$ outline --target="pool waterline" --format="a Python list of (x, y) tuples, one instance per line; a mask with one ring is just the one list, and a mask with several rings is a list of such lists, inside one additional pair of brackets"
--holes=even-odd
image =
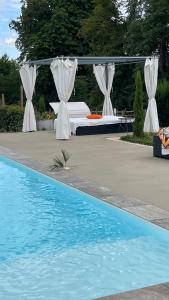
[[(34, 186), (36, 192), (33, 196), (37, 197), (35, 202), (31, 197), (31, 203), (32, 207), (38, 209), (42, 213), (44, 213), (43, 209), (45, 209), (45, 218), (42, 218), (40, 226), (40, 230), (46, 230), (42, 223), (46, 221), (46, 212), (51, 214), (53, 213), (50, 209), (51, 204), (53, 209), (55, 208), (55, 197), (53, 197), (53, 193), (56, 189), (56, 187), (68, 191), (67, 197), (70, 197), (73, 204), (73, 209), (69, 206), (67, 202), (64, 202), (64, 209), (68, 209), (67, 214), (70, 222), (71, 216), (81, 218), (80, 222), (77, 220), (77, 224), (73, 224), (75, 236), (72, 235), (72, 232), (69, 232), (72, 238), (71, 242), (67, 239), (65, 243), (51, 233), (50, 240), (50, 247), (46, 246), (46, 241), (44, 238), (39, 241), (39, 245), (34, 239), (40, 235), (35, 235), (31, 241), (36, 242), (35, 245), (26, 245), (29, 251), (23, 254), (23, 249), (17, 249), (17, 257), (12, 257), (12, 265), (8, 266), (9, 269), (17, 272), (18, 273), (29, 282), (28, 274), (23, 272), (20, 266), (26, 264), (32, 272), (36, 269), (41, 273), (39, 269), (39, 259), (46, 273), (49, 266), (50, 271), (53, 269), (50, 263), (51, 261), (57, 267), (56, 261), (59, 259), (61, 265), (59, 266), (60, 270), (64, 267), (68, 272), (63, 272), (62, 276), (70, 280), (68, 275), (72, 274), (72, 269), (68, 267), (73, 262), (74, 266), (76, 266), (75, 274), (78, 278), (80, 274), (84, 276), (84, 280), (78, 280), (83, 288), (86, 281), (85, 289), (88, 285), (89, 293), (93, 293), (93, 298), (104, 296), (122, 291), (126, 291), (128, 290), (125, 286), (121, 291), (117, 286), (111, 289), (112, 282), (116, 279), (113, 277), (111, 282), (104, 283), (105, 277), (104, 274), (100, 274), (101, 279), (98, 282), (98, 274), (100, 268), (100, 273), (105, 272), (110, 276), (111, 275), (110, 264), (112, 257), (110, 254), (112, 250), (117, 250), (117, 255), (119, 250), (123, 249), (120, 259), (121, 259), (123, 258), (124, 265), (125, 251), (136, 250), (136, 245), (132, 244), (136, 239), (138, 243), (141, 236), (142, 238), (142, 250), (145, 251), (144, 248), (147, 243), (147, 233), (144, 233), (144, 227), (149, 232), (153, 232), (157, 239), (161, 239), (163, 234), (168, 245), (169, 236), (167, 231), (149, 223), (120, 209), (86, 194), (64, 184), (56, 181), (53, 179), (36, 171), (33, 171), (29, 168), (5, 158), (0, 157), (0, 163), (4, 162), (18, 173), (16, 169), (23, 174), (19, 180), (22, 180), (31, 173), (31, 177), (27, 182), (26, 180), (28, 190), (26, 191), (30, 193), (30, 189), (34, 184), (34, 179), (40, 177), (38, 184), (42, 184), (40, 190), (37, 185)], [(113, 220), (111, 215), (114, 211), (116, 217), (122, 216), (121, 223), (119, 225), (121, 232), (115, 232), (115, 239), (112, 235), (114, 228), (112, 225)], [(133, 222), (138, 228), (140, 232), (139, 234), (130, 228), (130, 235), (126, 229), (120, 227), (123, 223), (123, 219), (127, 220), (131, 226)], [(49, 198), (45, 193), (44, 178), (47, 180), (46, 185), (50, 185), (51, 189), (51, 181), (56, 186), (49, 192), (52, 192)], [(93, 221), (87, 213), (91, 212), (93, 217), (97, 217), (97, 213), (101, 217), (105, 224), (100, 223), (97, 219)], [(61, 219), (60, 220), (56, 211), (56, 215), (52, 215), (52, 221), (57, 217), (58, 224), (60, 224), (64, 232), (65, 228)], [(62, 287), (73, 287), (73, 282), (65, 282), (63, 277), (62, 281)], [(79, 207), (76, 213), (74, 211), (79, 203), (79, 197), (81, 198), (84, 206), (83, 208)], [(139, 286), (133, 281), (129, 289), (130, 290), (144, 286)], [(66, 299), (67, 295), (63, 295), (63, 289), (62, 291), (58, 288), (60, 299)], [(84, 227), (88, 225), (83, 223), (83, 217), (87, 219), (92, 228)], [(40, 199), (36, 196), (40, 191), (46, 198), (44, 199)], [(78, 269), (84, 261), (87, 262), (82, 266), (86, 267), (79, 273)], [(41, 200), (44, 200), (46, 206), (42, 208), (35, 204), (41, 205)], [(29, 285), (25, 287), (24, 293), (27, 292), (31, 293)], [(93, 291), (90, 285), (95, 283), (97, 291)], [(55, 243), (60, 241), (60, 248), (55, 249)], [(123, 270), (119, 270), (118, 276), (123, 278)], [(71, 291), (71, 299), (79, 299), (74, 297), (74, 291)], [(84, 290), (84, 295), (81, 299), (89, 299)], [(63, 199), (59, 198), (58, 203), (62, 206)], [(102, 281), (106, 286), (106, 287), (101, 288), (100, 285)], [(74, 197), (72, 193), (77, 195), (77, 199), (74, 203)], [(84, 232), (79, 231), (78, 227), (81, 225)], [(119, 257), (115, 255), (113, 259), (117, 262)], [(54, 286), (50, 286), (52, 279), (49, 282), (50, 289), (54, 289)], [(83, 237), (83, 241), (79, 240), (80, 233)], [(130, 268), (135, 263), (130, 260)], [(58, 274), (54, 272), (53, 276), (57, 278)], [(51, 299), (55, 299), (56, 295), (51, 295)], [(48, 219), (49, 223), (48, 225), (52, 226), (51, 220)], [(31, 283), (35, 289), (36, 284), (31, 282)], [(96, 272), (96, 277), (92, 277), (94, 272)], [(124, 245), (124, 238), (128, 243)], [(92, 280), (88, 280), (89, 273)], [(119, 265), (121, 268), (121, 260), (119, 260)], [(101, 264), (99, 269), (98, 268), (97, 263)], [(100, 228), (95, 228), (95, 225), (100, 226)], [(132, 273), (132, 268), (127, 270)], [(88, 271), (88, 276), (84, 275)], [(150, 280), (150, 285), (154, 284)], [(3, 300), (8, 299), (3, 296)], [(29, 223), (31, 226), (36, 224)], [(39, 286), (36, 293), (40, 290)], [(29, 200), (26, 204), (29, 206)], [(87, 234), (90, 231), (91, 236)], [(2, 274), (0, 270), (0, 279)], [(102, 291), (98, 292), (100, 287)], [(44, 292), (46, 298), (46, 289)], [(30, 209), (27, 205), (26, 209)], [(119, 221), (117, 217), (115, 221)], [(25, 229), (29, 231), (29, 227)], [(130, 248), (126, 249), (126, 245)], [(76, 281), (76, 277), (72, 279)], [(127, 226), (124, 221), (124, 226)], [(38, 232), (37, 233), (42, 234), (42, 232)], [(152, 250), (148, 248), (147, 251)], [(29, 199), (25, 199), (26, 202)], [(140, 246), (139, 242), (137, 246)], [(91, 267), (93, 268), (91, 273)], [(135, 258), (138, 259), (137, 255)], [(166, 281), (169, 279), (168, 276)], [(114, 264), (111, 266), (113, 268)], [(3, 275), (5, 271), (3, 270)], [(159, 281), (155, 283), (160, 283)], [(116, 270), (117, 273), (118, 268)]]

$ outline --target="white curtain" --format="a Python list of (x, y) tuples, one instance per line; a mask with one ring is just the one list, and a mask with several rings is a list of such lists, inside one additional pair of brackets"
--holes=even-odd
[[(95, 65), (93, 66), (94, 72), (96, 79), (101, 91), (105, 97), (104, 102), (102, 114), (106, 116), (107, 115), (113, 115), (113, 109), (110, 97), (111, 90), (112, 88), (115, 71), (115, 65), (113, 64), (109, 64), (107, 67), (107, 76), (106, 73), (106, 66), (104, 65)], [(107, 85), (106, 83), (107, 81)]]
[(58, 110), (57, 124), (56, 131), (56, 139), (62, 139), (66, 140), (70, 138), (71, 135), (70, 126), (67, 108), (66, 104), (69, 100), (73, 90), (75, 78), (77, 67), (77, 60), (76, 58), (73, 62), (68, 59), (64, 60), (56, 59), (51, 63), (51, 69), (53, 76), (60, 103)]
[(25, 132), (35, 131), (37, 130), (36, 126), (36, 122), (34, 110), (32, 102), (32, 99), (35, 85), (37, 74), (37, 67), (35, 66), (29, 66), (27, 63), (20, 68), (20, 74), (26, 97), (27, 100), (26, 103), (24, 115), (23, 126), (22, 131)]
[(144, 126), (144, 132), (154, 132), (154, 133), (159, 131), (159, 124), (157, 108), (155, 97), (157, 87), (158, 73), (158, 58), (154, 58), (150, 59), (147, 59), (145, 63), (144, 72), (146, 88), (149, 100), (148, 102), (148, 106), (145, 119)]

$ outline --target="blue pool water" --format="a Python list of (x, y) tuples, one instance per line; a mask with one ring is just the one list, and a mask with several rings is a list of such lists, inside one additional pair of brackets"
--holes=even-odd
[(169, 235), (167, 231), (143, 221), (121, 210), (100, 201), (90, 196), (31, 170), (4, 157), (0, 157), (0, 299), (7, 300), (89, 300), (99, 297), (169, 281)]

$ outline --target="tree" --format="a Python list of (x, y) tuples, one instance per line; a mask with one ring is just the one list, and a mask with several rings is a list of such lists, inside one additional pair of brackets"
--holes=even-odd
[[(92, 0), (27, 0), (23, 0), (22, 5), (21, 14), (20, 18), (11, 22), (10, 27), (18, 32), (18, 38), (16, 44), (18, 49), (21, 51), (21, 61), (27, 53), (27, 59), (39, 59), (60, 56), (74, 56), (87, 55), (89, 52), (89, 44), (86, 39), (79, 35), (79, 32), (81, 24), (81, 20), (87, 17), (90, 13), (92, 6)], [(41, 66), (39, 70), (36, 85), (35, 105), (37, 104), (40, 96), (44, 94), (47, 104), (46, 108), (48, 108), (48, 102), (57, 100), (57, 95), (52, 76), (49, 67), (45, 66), (46, 67)], [(85, 75), (83, 69), (79, 75)]]
[(133, 131), (135, 136), (139, 137), (143, 136), (143, 130), (144, 118), (143, 101), (143, 86), (142, 81), (141, 74), (140, 70), (137, 70), (135, 78), (135, 84), (136, 88), (135, 93), (135, 98), (133, 106), (134, 111), (134, 115), (135, 119), (133, 126)]
[(20, 96), (20, 87), (21, 83), (18, 70), (18, 65), (14, 60), (10, 60), (7, 55), (5, 55), (0, 58), (0, 98), (2, 93), (4, 93), (5, 97), (5, 100), (6, 104), (12, 104), (18, 102), (19, 102)]
[(93, 0), (94, 6), (93, 10), (88, 18), (82, 20), (81, 36), (85, 38), (89, 41), (90, 48), (93, 55), (118, 55), (123, 54), (124, 27), (122, 21), (120, 17), (120, 13), (118, 9), (118, 5), (116, 0), (111, 1), (109, 0)]
[[(113, 56), (124, 55), (124, 45), (125, 27), (119, 8), (118, 1), (114, 0), (93, 0), (93, 9), (89, 17), (81, 21), (82, 26), (80, 31), (80, 35), (89, 41), (90, 51), (90, 55), (99, 56)], [(88, 99), (90, 106), (96, 109), (101, 110), (103, 105), (103, 97), (101, 93), (95, 78), (93, 75), (92, 69), (89, 69), (88, 78), (90, 78), (90, 94)], [(119, 103), (116, 96), (118, 94), (120, 100), (122, 94), (119, 92), (119, 82), (123, 82), (124, 76), (117, 68), (116, 72), (115, 81), (116, 88), (114, 89), (115, 93), (113, 98), (113, 102), (120, 108)]]
[(169, 4), (168, 0), (162, 0), (158, 1), (154, 0), (149, 0), (147, 4), (145, 12), (146, 16), (144, 24), (144, 37), (150, 52), (152, 53), (159, 54), (160, 56), (160, 70), (163, 74), (164, 73), (168, 72), (169, 62), (169, 55), (168, 51), (169, 39)]
[(83, 55), (87, 54), (89, 50), (88, 43), (86, 40), (78, 35), (81, 20), (89, 15), (92, 5), (90, 0), (83, 0), (79, 1), (73, 0), (24, 0), (22, 3), (21, 15), (19, 19), (12, 21), (10, 25), (12, 29), (16, 30), (18, 34), (17, 47), (21, 52), (21, 56), (23, 57), (27, 54), (29, 59), (37, 58), (35, 59), (54, 57), (62, 55)]
[(165, 76), (169, 66), (169, 55), (168, 51), (169, 39), (169, 4), (168, 0), (159, 0), (161, 1), (153, 0), (132, 0), (128, 2), (127, 34), (126, 37), (126, 44), (128, 54), (153, 55), (160, 55), (160, 70), (162, 75)]
[(44, 96), (40, 96), (38, 106), (38, 111), (42, 114), (44, 111), (45, 113), (45, 100)]

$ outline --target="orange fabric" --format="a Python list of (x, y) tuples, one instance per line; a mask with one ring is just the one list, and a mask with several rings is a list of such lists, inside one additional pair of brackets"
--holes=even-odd
[(103, 116), (98, 114), (91, 114), (93, 115), (88, 115), (87, 118), (90, 119), (99, 119), (103, 118)]

